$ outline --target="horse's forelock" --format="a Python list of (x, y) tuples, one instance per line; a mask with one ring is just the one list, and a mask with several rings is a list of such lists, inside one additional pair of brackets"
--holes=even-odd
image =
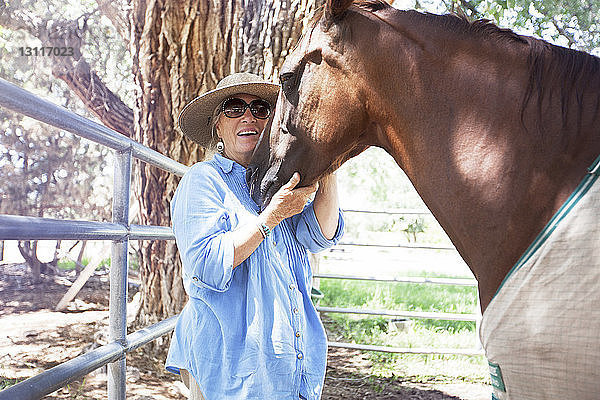
[(386, 1), (380, 0), (356, 0), (352, 3), (359, 8), (363, 9), (367, 11), (374, 12), (379, 11), (384, 9), (393, 8)]
[(348, 7), (344, 6), (340, 7), (335, 5), (333, 9), (330, 0), (325, 4), (321, 5), (315, 12), (314, 17), (310, 20), (310, 24), (316, 25), (316, 24), (324, 15), (327, 9), (331, 10), (333, 14), (339, 17), (343, 17), (344, 12), (351, 6), (355, 6), (360, 9), (371, 12), (379, 11), (384, 9), (393, 8), (386, 1), (380, 0), (353, 0), (355, 1), (350, 1)]
[(330, 15), (336, 18), (344, 13), (353, 2), (353, 0), (327, 0), (326, 5), (326, 11), (330, 13)]

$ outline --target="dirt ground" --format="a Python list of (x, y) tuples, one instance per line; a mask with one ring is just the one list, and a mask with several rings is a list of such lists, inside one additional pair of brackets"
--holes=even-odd
[[(65, 312), (55, 312), (54, 308), (68, 288), (70, 277), (45, 277), (40, 284), (33, 284), (29, 278), (27, 266), (20, 264), (0, 264), (0, 389), (15, 382), (37, 374), (107, 342), (108, 308), (108, 284), (106, 276), (94, 275)], [(385, 378), (369, 375), (370, 363), (367, 357), (357, 351), (333, 348), (329, 352), (326, 378), (322, 399), (327, 400), (350, 399), (372, 399), (379, 400), (400, 399), (439, 400), (444, 399), (487, 400), (491, 398), (490, 389), (485, 385), (459, 382), (451, 383), (414, 383), (401, 377)], [(145, 355), (143, 347), (127, 355), (127, 398), (137, 400), (166, 400), (185, 399), (186, 389), (176, 376), (164, 370), (164, 361)], [(45, 397), (45, 399), (106, 399), (106, 366)]]

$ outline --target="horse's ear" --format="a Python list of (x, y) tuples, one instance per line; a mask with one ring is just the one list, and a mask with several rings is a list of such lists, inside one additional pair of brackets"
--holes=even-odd
[(353, 0), (327, 0), (325, 8), (325, 12), (327, 17), (335, 19), (339, 18), (350, 6), (353, 2)]

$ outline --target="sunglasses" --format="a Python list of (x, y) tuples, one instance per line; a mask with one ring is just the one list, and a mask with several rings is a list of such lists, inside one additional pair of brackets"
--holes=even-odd
[(247, 108), (249, 108), (252, 115), (258, 119), (266, 119), (270, 116), (271, 110), (271, 105), (266, 100), (258, 99), (253, 100), (249, 103), (246, 103), (243, 99), (237, 98), (229, 98), (222, 103), (221, 110), (227, 118), (237, 118), (243, 116)]

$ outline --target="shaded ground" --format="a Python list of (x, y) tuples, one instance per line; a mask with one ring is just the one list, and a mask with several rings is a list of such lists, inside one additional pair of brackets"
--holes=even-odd
[[(28, 269), (23, 265), (0, 265), (0, 389), (15, 382), (37, 374), (60, 363), (106, 343), (108, 318), (108, 283), (105, 276), (93, 276), (66, 312), (53, 312), (54, 308), (68, 288), (68, 277), (45, 277), (41, 283), (34, 285), (28, 277)], [(399, 377), (385, 378), (368, 375), (370, 365), (368, 359), (358, 351), (332, 348), (329, 352), (326, 380), (322, 399), (327, 400), (350, 399), (422, 399), (433, 400), (450, 399), (481, 400), (490, 398), (489, 389), (483, 385), (458, 383), (448, 384), (410, 382)], [(164, 361), (145, 356), (143, 347), (127, 355), (128, 375), (128, 399), (142, 400), (159, 399), (185, 399), (185, 388), (176, 376), (164, 371)], [(47, 399), (106, 399), (106, 368), (102, 368), (44, 398)]]

